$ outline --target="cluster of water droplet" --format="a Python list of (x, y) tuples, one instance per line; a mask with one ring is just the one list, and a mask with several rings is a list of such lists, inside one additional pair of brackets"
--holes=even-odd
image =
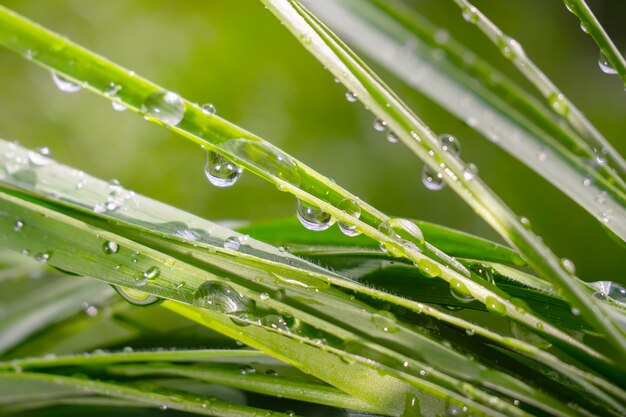
[(93, 208), (94, 212), (102, 214), (115, 211), (121, 208), (130, 200), (135, 196), (135, 192), (124, 189), (116, 179), (109, 182), (108, 188), (109, 192), (105, 201), (101, 203), (97, 203)]
[[(435, 191), (441, 190), (445, 185), (443, 174), (430, 167), (429, 165), (425, 164), (422, 170), (422, 182), (427, 189)], [(441, 134), (439, 137), (439, 144), (442, 150), (455, 156), (459, 156), (461, 152), (461, 146), (459, 141), (454, 136), (447, 134)], [(473, 164), (469, 164), (462, 174), (467, 181), (473, 179), (477, 172), (477, 167)], [(434, 156), (434, 152), (430, 151), (431, 156)]]

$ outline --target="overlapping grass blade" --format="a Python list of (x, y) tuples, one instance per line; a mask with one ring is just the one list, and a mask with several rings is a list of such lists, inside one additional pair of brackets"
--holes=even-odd
[[(440, 173), (452, 189), (460, 196), (503, 237), (521, 252), (531, 266), (556, 287), (593, 327), (602, 332), (611, 345), (615, 356), (626, 359), (626, 337), (619, 327), (610, 317), (601, 303), (589, 296), (584, 285), (563, 266), (560, 259), (491, 191), (465, 163), (456, 156), (442, 150), (436, 136), (375, 74), (320, 22), (296, 1), (274, 0), (262, 0), (268, 7), (317, 59), (321, 62), (359, 98), (368, 109), (381, 119), (386, 121), (392, 131), (418, 156), (433, 169)], [(497, 303), (506, 309), (514, 307), (507, 298), (498, 298)], [(475, 298), (484, 303), (489, 304), (488, 300), (476, 293)], [(411, 259), (413, 254), (404, 252)], [(620, 210), (625, 209), (618, 204)]]

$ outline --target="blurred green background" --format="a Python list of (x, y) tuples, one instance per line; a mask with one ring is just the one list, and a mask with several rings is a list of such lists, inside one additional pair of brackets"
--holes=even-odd
[[(214, 103), (220, 116), (260, 135), (390, 215), (424, 219), (498, 240), (496, 234), (448, 189), (437, 192), (427, 191), (420, 182), (421, 163), (401, 145), (392, 145), (372, 129), (372, 117), (360, 104), (346, 102), (343, 87), (333, 82), (333, 78), (257, 0), (117, 0), (97, 1), (75, 0), (3, 0), (2, 4), (60, 33), (119, 64), (198, 103)], [(108, 101), (88, 93), (64, 94), (55, 87), (48, 73), (7, 50), (0, 50), (0, 135), (29, 147), (50, 146), (55, 159), (105, 179), (117, 178), (126, 187), (213, 220), (224, 219), (254, 220), (293, 215), (295, 207), (293, 199), (253, 175), (246, 175), (230, 190), (211, 187), (203, 175), (203, 153), (192, 143), (129, 112), (115, 112)], [(381, 71), (382, 75), (437, 133), (452, 133), (462, 141), (464, 159), (477, 163), (482, 177), (519, 215), (525, 215), (558, 255), (572, 259), (583, 279), (626, 282), (621, 266), (625, 258), (623, 248), (606, 235), (598, 223), (548, 183), (424, 97), (403, 87), (398, 81)], [(528, 53), (621, 152), (626, 153), (626, 94), (618, 77), (602, 74), (597, 65), (598, 50), (560, 0), (478, 0), (474, 3), (506, 32), (520, 40)], [(410, 4), (525, 86), (529, 86), (476, 28), (465, 23), (452, 0), (412, 0)], [(626, 1), (588, 1), (621, 50), (626, 49)]]

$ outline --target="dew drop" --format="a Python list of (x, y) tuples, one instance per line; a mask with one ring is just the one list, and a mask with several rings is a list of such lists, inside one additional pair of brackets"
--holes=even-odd
[(163, 300), (156, 296), (133, 289), (125, 287), (113, 286), (117, 293), (125, 300), (131, 304), (137, 306), (143, 307), (157, 304), (163, 301)]
[(506, 313), (506, 306), (493, 296), (487, 296), (485, 303), (487, 310), (491, 313), (497, 316), (504, 316)]
[(498, 45), (500, 49), (502, 54), (508, 59), (513, 60), (520, 57), (524, 57), (524, 52), (522, 47), (517, 40), (508, 36), (504, 35), (498, 39)]
[(206, 151), (205, 156), (205, 162), (204, 169), (205, 175), (211, 184), (218, 187), (228, 187), (234, 185), (241, 176), (243, 169), (236, 165), (229, 160), (218, 153), (213, 151)]
[(464, 179), (469, 181), (474, 179), (478, 172), (478, 169), (476, 165), (472, 163), (469, 163), (465, 169), (463, 171), (463, 175)]
[(583, 32), (588, 34), (590, 31), (588, 23), (584, 21), (581, 21), (580, 26), (580, 27)]
[(622, 304), (626, 304), (626, 288), (614, 282), (608, 281), (598, 281), (590, 284), (597, 292), (593, 295), (597, 298), (603, 299), (610, 298), (617, 302)]
[(269, 327), (280, 332), (289, 333), (290, 331), (289, 327), (285, 319), (281, 315), (275, 314), (267, 314), (261, 318), (261, 322), (263, 326)]
[[(345, 199), (340, 202), (337, 208), (355, 219), (359, 219), (361, 214), (361, 210), (360, 206), (356, 200), (350, 199)], [(352, 237), (352, 236), (356, 236), (361, 233), (358, 231), (356, 226), (346, 223), (339, 221), (338, 226), (340, 230), (344, 235)]]
[(387, 140), (391, 143), (396, 143), (400, 140), (394, 132), (389, 132), (387, 135)]
[(24, 225), (24, 222), (20, 220), (17, 220), (14, 224), (13, 229), (15, 232), (19, 232), (23, 229)]
[(585, 177), (582, 182), (583, 186), (587, 187), (591, 185), (592, 181), (593, 180), (589, 177)]
[(470, 23), (475, 24), (479, 22), (480, 18), (480, 17), (476, 8), (477, 7), (471, 6), (467, 7), (462, 8), (462, 15), (464, 19), (465, 20)]
[(116, 254), (119, 250), (119, 246), (116, 242), (112, 241), (105, 241), (102, 246), (102, 249), (105, 254)]
[(467, 287), (460, 281), (456, 279), (453, 279), (450, 284), (450, 292), (453, 297), (457, 300), (463, 303), (467, 303), (473, 301), (474, 299), (471, 294)]
[(50, 149), (44, 146), (34, 150), (28, 152), (28, 158), (31, 165), (37, 167), (49, 165), (52, 162)]
[(601, 52), (600, 53), (598, 61), (599, 66), (602, 71), (607, 74), (616, 74), (617, 72), (614, 68), (609, 61), (609, 60), (605, 53)]
[(52, 71), (51, 75), (54, 82), (58, 89), (64, 92), (71, 93), (78, 92), (83, 88), (79, 85), (62, 76)]
[(570, 259), (564, 258), (561, 259), (561, 264), (564, 269), (569, 273), (571, 274), (575, 274), (576, 268), (575, 269), (575, 265)]
[(420, 271), (423, 275), (429, 278), (433, 278), (439, 276), (441, 273), (441, 268), (433, 261), (427, 258), (423, 258), (418, 260), (416, 264)]
[(371, 316), (371, 322), (377, 327), (386, 333), (394, 333), (398, 331), (397, 320), (395, 316), (390, 311), (381, 310)]
[(386, 130), (387, 128), (387, 122), (381, 119), (376, 119), (374, 122), (373, 126), (376, 131), (382, 132)]
[(52, 255), (51, 252), (45, 251), (47, 252), (42, 252), (36, 255), (35, 258), (38, 262), (43, 263), (47, 263)]
[(198, 288), (194, 296), (194, 300), (193, 304), (198, 307), (204, 308), (223, 313), (232, 313), (249, 311), (254, 308), (254, 301), (240, 294), (228, 285), (213, 281), (207, 281)]
[(444, 178), (443, 180), (443, 175), (434, 170), (428, 165), (424, 165), (422, 171), (422, 182), (427, 189), (435, 191), (441, 190), (445, 185)]
[(147, 97), (143, 104), (142, 111), (148, 115), (157, 119), (167, 125), (176, 126), (182, 121), (185, 111), (185, 104), (182, 98), (177, 93), (166, 91), (163, 91), (154, 93)]
[(241, 245), (241, 241), (239, 237), (237, 236), (231, 236), (225, 240), (223, 245), (225, 249), (229, 249), (234, 251), (238, 251)]
[(567, 115), (569, 111), (569, 108), (566, 97), (561, 93), (554, 92), (549, 96), (548, 100), (551, 107), (559, 114), (563, 116)]
[(85, 304), (83, 309), (85, 313), (88, 317), (96, 317), (99, 311), (97, 307), (93, 305)]
[(448, 134), (440, 134), (439, 137), (439, 142), (441, 147), (443, 151), (450, 153), (456, 156), (459, 156), (461, 152), (461, 145), (459, 141), (453, 136)]
[(469, 336), (474, 336), (476, 332), (475, 331), (474, 329), (466, 329), (466, 334)]
[(345, 96), (347, 100), (347, 101), (351, 102), (355, 102), (357, 101), (357, 97), (356, 93), (352, 92), (346, 92)]
[(241, 375), (249, 375), (254, 374), (256, 373), (256, 369), (248, 365), (242, 365), (244, 366), (240, 367), (240, 371)]
[(213, 115), (217, 113), (216, 107), (212, 104), (211, 103), (207, 103), (203, 105), (202, 104), (201, 109), (204, 114), (208, 114)]
[(112, 101), (111, 104), (113, 109), (119, 112), (124, 111), (128, 108), (122, 102), (118, 101)]
[(318, 208), (298, 199), (297, 202), (297, 217), (302, 225), (309, 230), (316, 231), (322, 231), (328, 229), (334, 222), (331, 215)]
[(142, 273), (142, 278), (148, 280), (153, 280), (160, 276), (160, 269), (156, 266), (152, 266)]

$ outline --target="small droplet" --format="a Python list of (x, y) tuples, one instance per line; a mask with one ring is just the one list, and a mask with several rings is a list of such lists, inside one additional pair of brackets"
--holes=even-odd
[(128, 108), (120, 101), (115, 101), (115, 100), (111, 102), (112, 107), (115, 111), (122, 112), (120, 111), (124, 111)]
[(203, 105), (202, 104), (201, 109), (204, 114), (208, 114), (213, 115), (217, 113), (216, 107), (212, 104), (211, 103), (207, 103)]
[(267, 314), (261, 318), (261, 323), (265, 326), (281, 332), (288, 333), (291, 332), (285, 318), (278, 314)]
[(617, 74), (617, 72), (613, 66), (611, 64), (608, 58), (605, 53), (601, 51), (599, 57), (598, 63), (600, 68), (604, 73), (609, 74)]
[(502, 54), (508, 59), (513, 60), (520, 57), (524, 57), (524, 52), (522, 47), (517, 40), (508, 36), (504, 35), (498, 39), (498, 45), (500, 49)]
[(472, 163), (469, 163), (465, 169), (463, 171), (463, 175), (464, 179), (469, 181), (474, 179), (478, 172), (478, 169), (476, 165)]
[(506, 313), (506, 306), (493, 296), (487, 296), (487, 297), (485, 301), (485, 305), (488, 311), (493, 314), (497, 316), (504, 316)]
[(238, 251), (241, 245), (241, 241), (239, 237), (237, 236), (231, 236), (225, 240), (223, 245), (225, 249), (229, 249), (234, 251)]
[(51, 153), (49, 148), (44, 146), (34, 150), (28, 152), (28, 157), (30, 164), (36, 167), (44, 166), (48, 165), (52, 162)]
[(537, 159), (541, 162), (543, 162), (547, 160), (548, 156), (548, 150), (544, 148), (543, 147), (537, 155)]
[(470, 6), (468, 7), (464, 7), (462, 10), (462, 15), (464, 19), (465, 20), (470, 23), (475, 24), (479, 22), (480, 18), (480, 17), (477, 10), (474, 6)]
[(36, 260), (41, 263), (47, 263), (49, 260), (51, 256), (51, 252), (44, 252), (37, 254), (35, 257)]
[(163, 301), (163, 300), (156, 296), (133, 289), (124, 287), (113, 286), (117, 293), (125, 300), (131, 304), (137, 306), (144, 307), (157, 304)]
[(298, 199), (297, 202), (297, 216), (302, 225), (309, 230), (316, 231), (322, 231), (328, 229), (334, 222), (331, 215), (318, 208)]
[(254, 308), (254, 301), (240, 294), (229, 286), (215, 281), (207, 281), (198, 288), (194, 296), (194, 300), (193, 304), (199, 307), (204, 308), (223, 313), (232, 313), (249, 311)]
[(592, 179), (589, 177), (585, 177), (582, 182), (583, 186), (587, 187), (591, 185), (592, 183)]
[(525, 217), (521, 217), (520, 220), (520, 222), (524, 227), (525, 228), (530, 230), (531, 228), (531, 223), (529, 219)]
[(387, 135), (387, 140), (391, 143), (396, 143), (400, 140), (399, 139), (394, 132), (389, 132)]
[(428, 165), (424, 165), (422, 171), (422, 182), (427, 189), (435, 191), (441, 190), (445, 185), (444, 178), (443, 180), (443, 175), (434, 170)]
[(345, 96), (347, 100), (347, 101), (351, 102), (355, 102), (357, 101), (357, 97), (356, 93), (352, 92), (346, 92)]
[(64, 92), (71, 93), (78, 92), (83, 88), (79, 85), (62, 76), (52, 71), (51, 75), (54, 82), (57, 87), (60, 90)]
[(386, 130), (387, 128), (387, 122), (381, 119), (376, 119), (374, 122), (373, 126), (376, 131), (382, 132)]
[(112, 241), (105, 241), (102, 246), (103, 252), (106, 254), (116, 254), (119, 250), (119, 246), (116, 242)]
[(580, 27), (583, 32), (588, 34), (590, 31), (588, 23), (586, 21), (582, 21), (581, 20)]
[(153, 266), (144, 271), (142, 275), (143, 279), (150, 280), (157, 279), (155, 278), (159, 277), (161, 271), (160, 270), (157, 266)]
[(236, 165), (229, 160), (218, 153), (213, 151), (206, 151), (205, 156), (205, 160), (204, 171), (207, 178), (212, 185), (222, 188), (232, 186), (241, 176), (243, 169)]
[(433, 278), (439, 276), (441, 273), (441, 268), (433, 261), (427, 258), (419, 259), (416, 265), (419, 269), (421, 273), (425, 276), (429, 278)]
[(23, 229), (24, 225), (24, 222), (20, 220), (17, 220), (14, 224), (13, 230), (17, 232), (19, 232)]
[(571, 274), (575, 274), (576, 268), (575, 269), (575, 265), (570, 259), (564, 258), (561, 259), (561, 264), (564, 269)]
[(569, 108), (567, 100), (563, 94), (555, 92), (549, 96), (548, 100), (552, 108), (559, 114), (563, 116), (567, 115), (569, 111)]
[(269, 299), (270, 297), (268, 293), (261, 293), (259, 296), (259, 297), (261, 301), (265, 301)]
[(143, 104), (142, 111), (148, 115), (157, 119), (167, 125), (176, 126), (182, 121), (185, 113), (185, 104), (182, 98), (177, 93), (166, 91), (163, 91), (154, 93), (147, 97)]
[(439, 137), (439, 142), (441, 147), (444, 152), (450, 153), (456, 156), (459, 156), (461, 152), (461, 145), (459, 141), (453, 136), (448, 134), (440, 134)]
[(465, 285), (460, 281), (456, 279), (453, 279), (450, 284), (450, 291), (452, 296), (459, 301), (463, 303), (468, 303), (474, 300), (474, 298), (471, 293)]
[(168, 406), (163, 404), (164, 405), (160, 405), (159, 408), (162, 411), (166, 411), (168, 408)]
[(249, 375), (254, 374), (256, 373), (256, 369), (248, 365), (245, 365), (240, 368), (240, 373), (243, 375)]
[(466, 334), (469, 336), (474, 336), (476, 332), (475, 331), (474, 329), (466, 329)]
[[(361, 214), (361, 210), (360, 206), (356, 200), (350, 199), (345, 199), (336, 207), (355, 219), (359, 219)], [(356, 226), (346, 223), (339, 221), (338, 226), (341, 232), (347, 236), (351, 237), (360, 234)]]
[(99, 311), (97, 307), (93, 305), (85, 304), (83, 309), (85, 313), (88, 317), (96, 317)]

